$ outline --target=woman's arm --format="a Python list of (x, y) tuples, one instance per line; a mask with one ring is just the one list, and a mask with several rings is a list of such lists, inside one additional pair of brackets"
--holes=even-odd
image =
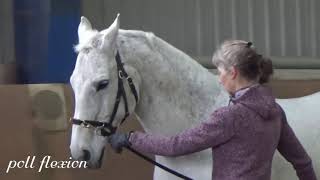
[(133, 148), (137, 150), (142, 152), (166, 156), (178, 156), (200, 151), (224, 143), (233, 137), (234, 133), (234, 118), (228, 107), (224, 107), (215, 112), (211, 114), (208, 120), (195, 127), (186, 130), (174, 136), (169, 137), (137, 132), (131, 133), (129, 140)]

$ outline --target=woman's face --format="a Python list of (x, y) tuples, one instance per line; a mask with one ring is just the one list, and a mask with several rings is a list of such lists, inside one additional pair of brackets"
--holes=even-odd
[(218, 69), (219, 83), (222, 84), (225, 89), (229, 94), (233, 94), (235, 91), (235, 73), (236, 73), (234, 67), (230, 68), (231, 69), (226, 69), (222, 66), (219, 66)]

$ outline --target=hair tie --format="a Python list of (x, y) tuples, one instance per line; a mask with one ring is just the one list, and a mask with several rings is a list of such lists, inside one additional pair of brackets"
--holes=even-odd
[(252, 46), (252, 42), (248, 42), (247, 45), (248, 49), (249, 48)]

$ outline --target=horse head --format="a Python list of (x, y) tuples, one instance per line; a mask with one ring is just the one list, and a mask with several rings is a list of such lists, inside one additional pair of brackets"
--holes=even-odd
[(119, 31), (120, 18), (119, 20), (119, 13), (117, 17), (110, 27), (100, 32), (92, 28), (91, 24), (87, 18), (81, 16), (81, 21), (78, 28), (79, 44), (74, 47), (78, 54), (76, 64), (73, 72), (71, 76), (70, 81), (74, 93), (75, 101), (75, 109), (73, 118), (71, 118), (73, 124), (72, 129), (71, 143), (70, 148), (73, 159), (87, 161), (87, 165), (92, 168), (97, 168), (101, 167), (101, 163), (103, 156), (104, 148), (106, 144), (107, 136), (115, 132), (117, 128), (123, 120), (133, 113), (138, 101), (140, 79), (136, 70), (132, 67), (123, 63), (121, 57), (118, 52), (117, 45), (117, 39)]

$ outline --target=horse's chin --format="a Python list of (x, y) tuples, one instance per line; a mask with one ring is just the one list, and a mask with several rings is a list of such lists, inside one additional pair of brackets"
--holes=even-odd
[(102, 165), (102, 162), (104, 154), (104, 147), (102, 151), (102, 152), (98, 161), (94, 162), (87, 161), (87, 168), (90, 169), (100, 169)]

